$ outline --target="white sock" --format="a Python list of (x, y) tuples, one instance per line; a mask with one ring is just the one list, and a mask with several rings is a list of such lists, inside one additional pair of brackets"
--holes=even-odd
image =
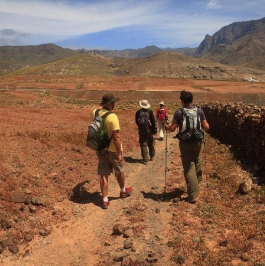
[(124, 186), (121, 190), (121, 192), (126, 192), (126, 190)]
[(108, 197), (104, 197), (103, 200), (103, 202), (108, 202)]

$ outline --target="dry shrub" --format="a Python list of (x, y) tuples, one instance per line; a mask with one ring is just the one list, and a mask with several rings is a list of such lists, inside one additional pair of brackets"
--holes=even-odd
[[(35, 130), (33, 131), (27, 131), (25, 134), (29, 137), (35, 140), (39, 140), (42, 143), (48, 145), (55, 145), (55, 146), (62, 143), (66, 143), (75, 145), (79, 145), (84, 146), (85, 142), (86, 136), (84, 132), (69, 132), (71, 131), (65, 132), (58, 132), (55, 134), (49, 131), (39, 131)], [(24, 133), (18, 132), (17, 131), (17, 136), (23, 136)]]

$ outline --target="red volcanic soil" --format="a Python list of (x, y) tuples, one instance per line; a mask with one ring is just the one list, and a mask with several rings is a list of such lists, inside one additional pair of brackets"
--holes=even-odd
[(7, 77), (5, 76), (0, 78), (1, 84), (0, 89), (42, 89), (65, 90), (92, 90), (123, 91), (133, 90), (150, 91), (178, 91), (184, 89), (196, 92), (202, 92), (206, 91), (210, 92), (229, 93), (264, 93), (264, 83), (241, 81), (243, 82), (231, 81), (201, 80), (178, 79), (168, 78), (154, 78), (132, 77), (112, 77), (104, 78), (106, 77), (82, 76), (78, 77), (74, 76), (39, 76)]
[[(239, 186), (244, 180), (252, 177), (233, 156), (228, 147), (207, 134), (201, 154), (203, 169), (203, 180), (197, 205), (192, 205), (183, 200), (187, 194), (182, 169), (178, 144), (173, 132), (167, 135), (167, 142), (156, 140), (156, 159), (146, 165), (140, 164), (141, 157), (134, 117), (140, 99), (147, 98), (154, 109), (162, 99), (170, 108), (170, 118), (179, 104), (179, 91), (184, 89), (193, 91), (195, 102), (220, 101), (232, 101), (257, 99), (252, 95), (264, 96), (264, 84), (241, 82), (129, 78), (20, 77), (22, 78), (1, 78), (0, 107), (1, 136), (0, 141), (0, 262), (4, 265), (199, 265), (263, 265), (265, 261), (264, 221), (265, 208), (264, 204), (265, 192), (263, 187), (255, 184), (248, 194), (242, 195), (238, 193)], [(87, 127), (92, 118), (92, 109), (97, 108), (103, 94), (110, 91), (122, 99), (117, 103), (115, 112), (119, 115), (124, 149), (126, 183), (134, 188), (132, 196), (124, 199), (119, 198), (119, 189), (114, 176), (110, 177), (109, 193), (110, 207), (106, 210), (100, 209), (101, 199), (98, 176), (96, 172), (97, 160), (94, 152), (88, 149), (85, 145)]]

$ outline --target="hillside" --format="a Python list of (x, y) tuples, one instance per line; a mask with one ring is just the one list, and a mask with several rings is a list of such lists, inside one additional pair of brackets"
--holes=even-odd
[(13, 72), (12, 75), (97, 75), (131, 76), (138, 75), (150, 77), (205, 79), (238, 80), (250, 77), (260, 81), (264, 81), (263, 74), (260, 70), (265, 71), (265, 17), (264, 19), (233, 23), (220, 29), (213, 36), (207, 35), (195, 52), (195, 48), (181, 48), (175, 49), (171, 48), (161, 49), (155, 46), (148, 46), (141, 49), (128, 49), (119, 51), (115, 50), (76, 50), (66, 49), (53, 44), (47, 44), (32, 46), (4, 46), (0, 47), (0, 75), (7, 74)]
[(31, 67), (36, 65), (43, 64), (53, 61), (57, 60), (77, 54), (80, 52), (69, 49), (62, 48), (56, 45), (52, 44), (42, 44), (44, 45), (20, 46), (0, 46), (0, 74), (4, 74), (18, 69)]
[(213, 35), (214, 36), (207, 35), (195, 52), (195, 56), (204, 58), (205, 59), (229, 65), (238, 66), (242, 66), (256, 69), (265, 70), (265, 18), (264, 19), (241, 22), (236, 22), (222, 28)]
[(164, 52), (153, 56), (145, 58), (130, 59), (113, 59), (99, 55), (85, 54), (81, 54), (66, 58), (46, 64), (39, 65), (34, 67), (25, 68), (8, 74), (8, 76), (58, 76), (62, 75), (73, 76), (85, 76), (89, 75), (129, 77), (137, 76), (144, 77), (173, 78), (196, 79), (221, 80), (244, 80), (250, 78), (250, 77), (261, 82), (265, 82), (265, 71), (256, 70), (239, 67), (233, 67), (222, 64), (212, 62), (204, 59), (190, 57), (179, 53), (168, 52)]
[(29, 75), (38, 76), (54, 76), (67, 75), (71, 76), (86, 75), (99, 75), (97, 76), (105, 75), (103, 76), (109, 75), (113, 75), (112, 59), (99, 55), (81, 54), (76, 55), (70, 56), (65, 58), (48, 63), (26, 68), (21, 69), (8, 74), (10, 76), (31, 76)]
[(97, 54), (112, 58), (121, 58), (126, 59), (141, 58), (148, 57), (164, 52), (177, 52), (185, 55), (192, 56), (193, 56), (196, 50), (196, 48), (187, 48), (189, 47), (183, 48), (178, 48), (172, 49), (174, 48), (168, 48), (162, 49), (156, 46), (152, 45), (153, 46), (147, 46), (143, 48), (137, 49), (114, 50), (86, 50), (82, 49), (81, 51), (82, 53)]

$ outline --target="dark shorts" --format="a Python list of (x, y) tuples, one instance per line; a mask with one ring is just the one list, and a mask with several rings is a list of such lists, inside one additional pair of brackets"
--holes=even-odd
[(114, 172), (115, 176), (119, 176), (122, 172), (123, 174), (123, 161), (117, 163), (116, 158), (117, 157), (116, 153), (104, 150), (103, 151), (97, 152), (98, 160), (98, 175), (103, 176), (108, 176)]

